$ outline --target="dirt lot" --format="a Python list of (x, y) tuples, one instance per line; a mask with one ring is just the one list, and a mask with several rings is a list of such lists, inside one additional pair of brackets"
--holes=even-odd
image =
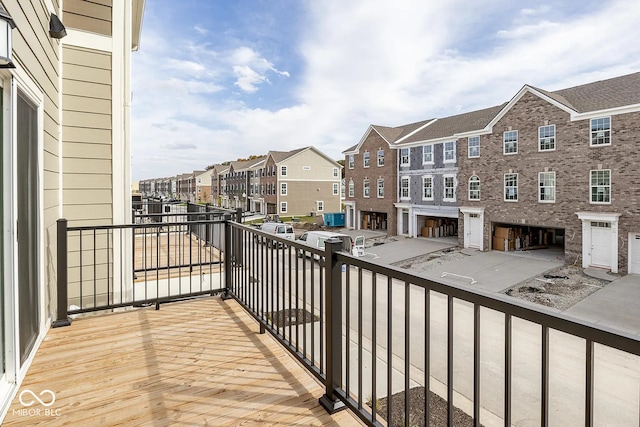
[[(574, 266), (562, 266), (516, 285), (505, 291), (507, 295), (561, 310), (567, 309), (590, 294), (607, 285), (609, 282), (587, 276), (583, 272), (582, 268)], [(467, 256), (455, 248), (433, 253), (411, 259), (395, 264), (397, 266), (419, 272), (425, 272), (444, 263), (462, 259)]]

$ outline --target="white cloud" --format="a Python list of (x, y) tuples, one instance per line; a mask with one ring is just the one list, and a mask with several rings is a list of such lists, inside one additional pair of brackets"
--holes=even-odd
[[(133, 175), (137, 178), (172, 175), (202, 168), (206, 165), (256, 154), (264, 154), (271, 149), (286, 150), (313, 144), (333, 158), (342, 158), (341, 152), (358, 141), (371, 123), (392, 126), (492, 106), (508, 101), (525, 83), (552, 90), (638, 71), (640, 67), (640, 26), (640, 8), (625, 0), (606, 2), (589, 14), (562, 17), (561, 25), (554, 23), (541, 7), (516, 9), (510, 17), (503, 12), (510, 0), (486, 0), (478, 4), (460, 0), (443, 2), (354, 0), (350, 1), (324, 0), (320, 2), (309, 2), (302, 33), (290, 38), (302, 60), (293, 90), (294, 98), (281, 108), (250, 108), (249, 98), (261, 95), (260, 87), (276, 77), (289, 77), (289, 71), (279, 71), (274, 63), (285, 63), (265, 56), (248, 43), (215, 51), (205, 44), (193, 44), (193, 57), (186, 59), (204, 67), (187, 66), (188, 74), (172, 69), (167, 77), (159, 66), (166, 56), (151, 50), (157, 59), (135, 60), (143, 69), (134, 69), (133, 140)], [(226, 73), (242, 92), (222, 98)], [(161, 145), (172, 143), (193, 144), (197, 150), (169, 150)]]

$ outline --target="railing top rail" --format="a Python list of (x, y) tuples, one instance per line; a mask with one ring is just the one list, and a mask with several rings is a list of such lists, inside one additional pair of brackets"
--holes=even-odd
[(155, 222), (140, 224), (117, 224), (105, 225), (83, 226), (71, 226), (67, 227), (67, 231), (83, 231), (102, 230), (125, 229), (161, 228), (171, 226), (191, 226), (196, 225), (219, 224), (225, 224), (225, 219), (213, 219), (211, 220), (183, 221), (161, 222)]
[(440, 293), (471, 303), (566, 333), (636, 355), (640, 355), (640, 338), (636, 335), (579, 319), (522, 301), (504, 295), (491, 293), (461, 285), (437, 282), (393, 266), (384, 265), (340, 252), (336, 254), (338, 261), (420, 287)]

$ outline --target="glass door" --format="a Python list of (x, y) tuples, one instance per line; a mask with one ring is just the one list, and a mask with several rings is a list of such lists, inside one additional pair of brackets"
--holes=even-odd
[(28, 357), (37, 339), (40, 320), (40, 299), (38, 265), (39, 259), (37, 250), (38, 246), (38, 160), (37, 109), (20, 90), (18, 90), (16, 123), (17, 149), (17, 247), (18, 312), (20, 364), (22, 365)]

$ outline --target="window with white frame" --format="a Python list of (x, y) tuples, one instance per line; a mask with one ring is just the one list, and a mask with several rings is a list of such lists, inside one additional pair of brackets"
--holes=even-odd
[(607, 169), (608, 170), (594, 170), (590, 171), (591, 203), (598, 204), (607, 204), (611, 203), (611, 170)]
[(401, 177), (400, 186), (400, 195), (401, 199), (409, 199), (410, 197), (410, 177), (406, 176)]
[(281, 166), (281, 176), (287, 176), (287, 166), (283, 166), (285, 165)]
[(518, 201), (518, 173), (508, 173), (504, 175), (504, 201)]
[(287, 202), (281, 202), (280, 212), (283, 213), (287, 213)]
[(474, 175), (469, 178), (469, 187), (468, 189), (469, 195), (468, 194), (469, 200), (480, 200), (480, 180), (478, 176)]
[(384, 166), (384, 150), (381, 149), (377, 151), (377, 166)]
[(287, 195), (287, 183), (281, 183), (281, 195)]
[(433, 162), (433, 145), (424, 145), (422, 148), (422, 155), (423, 153), (422, 159), (423, 157), (422, 163), (425, 164), (432, 164)]
[(611, 117), (604, 117), (602, 118), (597, 118), (591, 119), (590, 124), (591, 130), (590, 135), (590, 145), (593, 146), (611, 145)]
[(518, 131), (516, 130), (514, 131), (505, 131), (503, 134), (503, 154), (516, 154), (518, 151)]
[(456, 158), (455, 145), (456, 147), (455, 141), (444, 142), (444, 163), (450, 163), (455, 162)]
[(410, 162), (409, 152), (409, 148), (401, 148), (400, 151), (400, 166), (409, 166)]
[(350, 154), (348, 160), (348, 165), (349, 169), (354, 169), (355, 165), (354, 155), (352, 154)]
[(350, 180), (348, 186), (348, 197), (354, 197), (355, 195), (355, 186), (353, 180)]
[(338, 195), (339, 193), (339, 184), (337, 183), (333, 183), (333, 195)]
[(444, 180), (443, 183), (444, 186), (443, 201), (451, 202), (456, 200), (455, 189), (455, 175), (443, 175)]
[(433, 177), (430, 175), (426, 176), (422, 176), (422, 200), (433, 200)]
[(363, 197), (367, 198), (370, 197), (370, 183), (369, 179), (364, 179), (363, 184)]
[(468, 157), (471, 158), (476, 158), (480, 157), (480, 138), (479, 136), (475, 136), (473, 137), (469, 137), (468, 140)]
[(555, 201), (556, 175), (555, 172), (539, 172), (539, 202), (550, 203), (556, 202)]
[(377, 197), (380, 198), (384, 198), (384, 179), (381, 178), (377, 180)]
[(324, 202), (322, 201), (317, 201), (316, 204), (317, 204), (316, 209), (317, 207), (317, 212), (323, 212), (324, 210)]
[(333, 177), (335, 178), (339, 177), (339, 169), (337, 168), (333, 168)]
[(539, 127), (539, 151), (550, 151), (555, 150), (555, 125), (547, 125)]
[(363, 165), (366, 169), (367, 168), (370, 166), (370, 153), (368, 152), (364, 152), (363, 155)]

